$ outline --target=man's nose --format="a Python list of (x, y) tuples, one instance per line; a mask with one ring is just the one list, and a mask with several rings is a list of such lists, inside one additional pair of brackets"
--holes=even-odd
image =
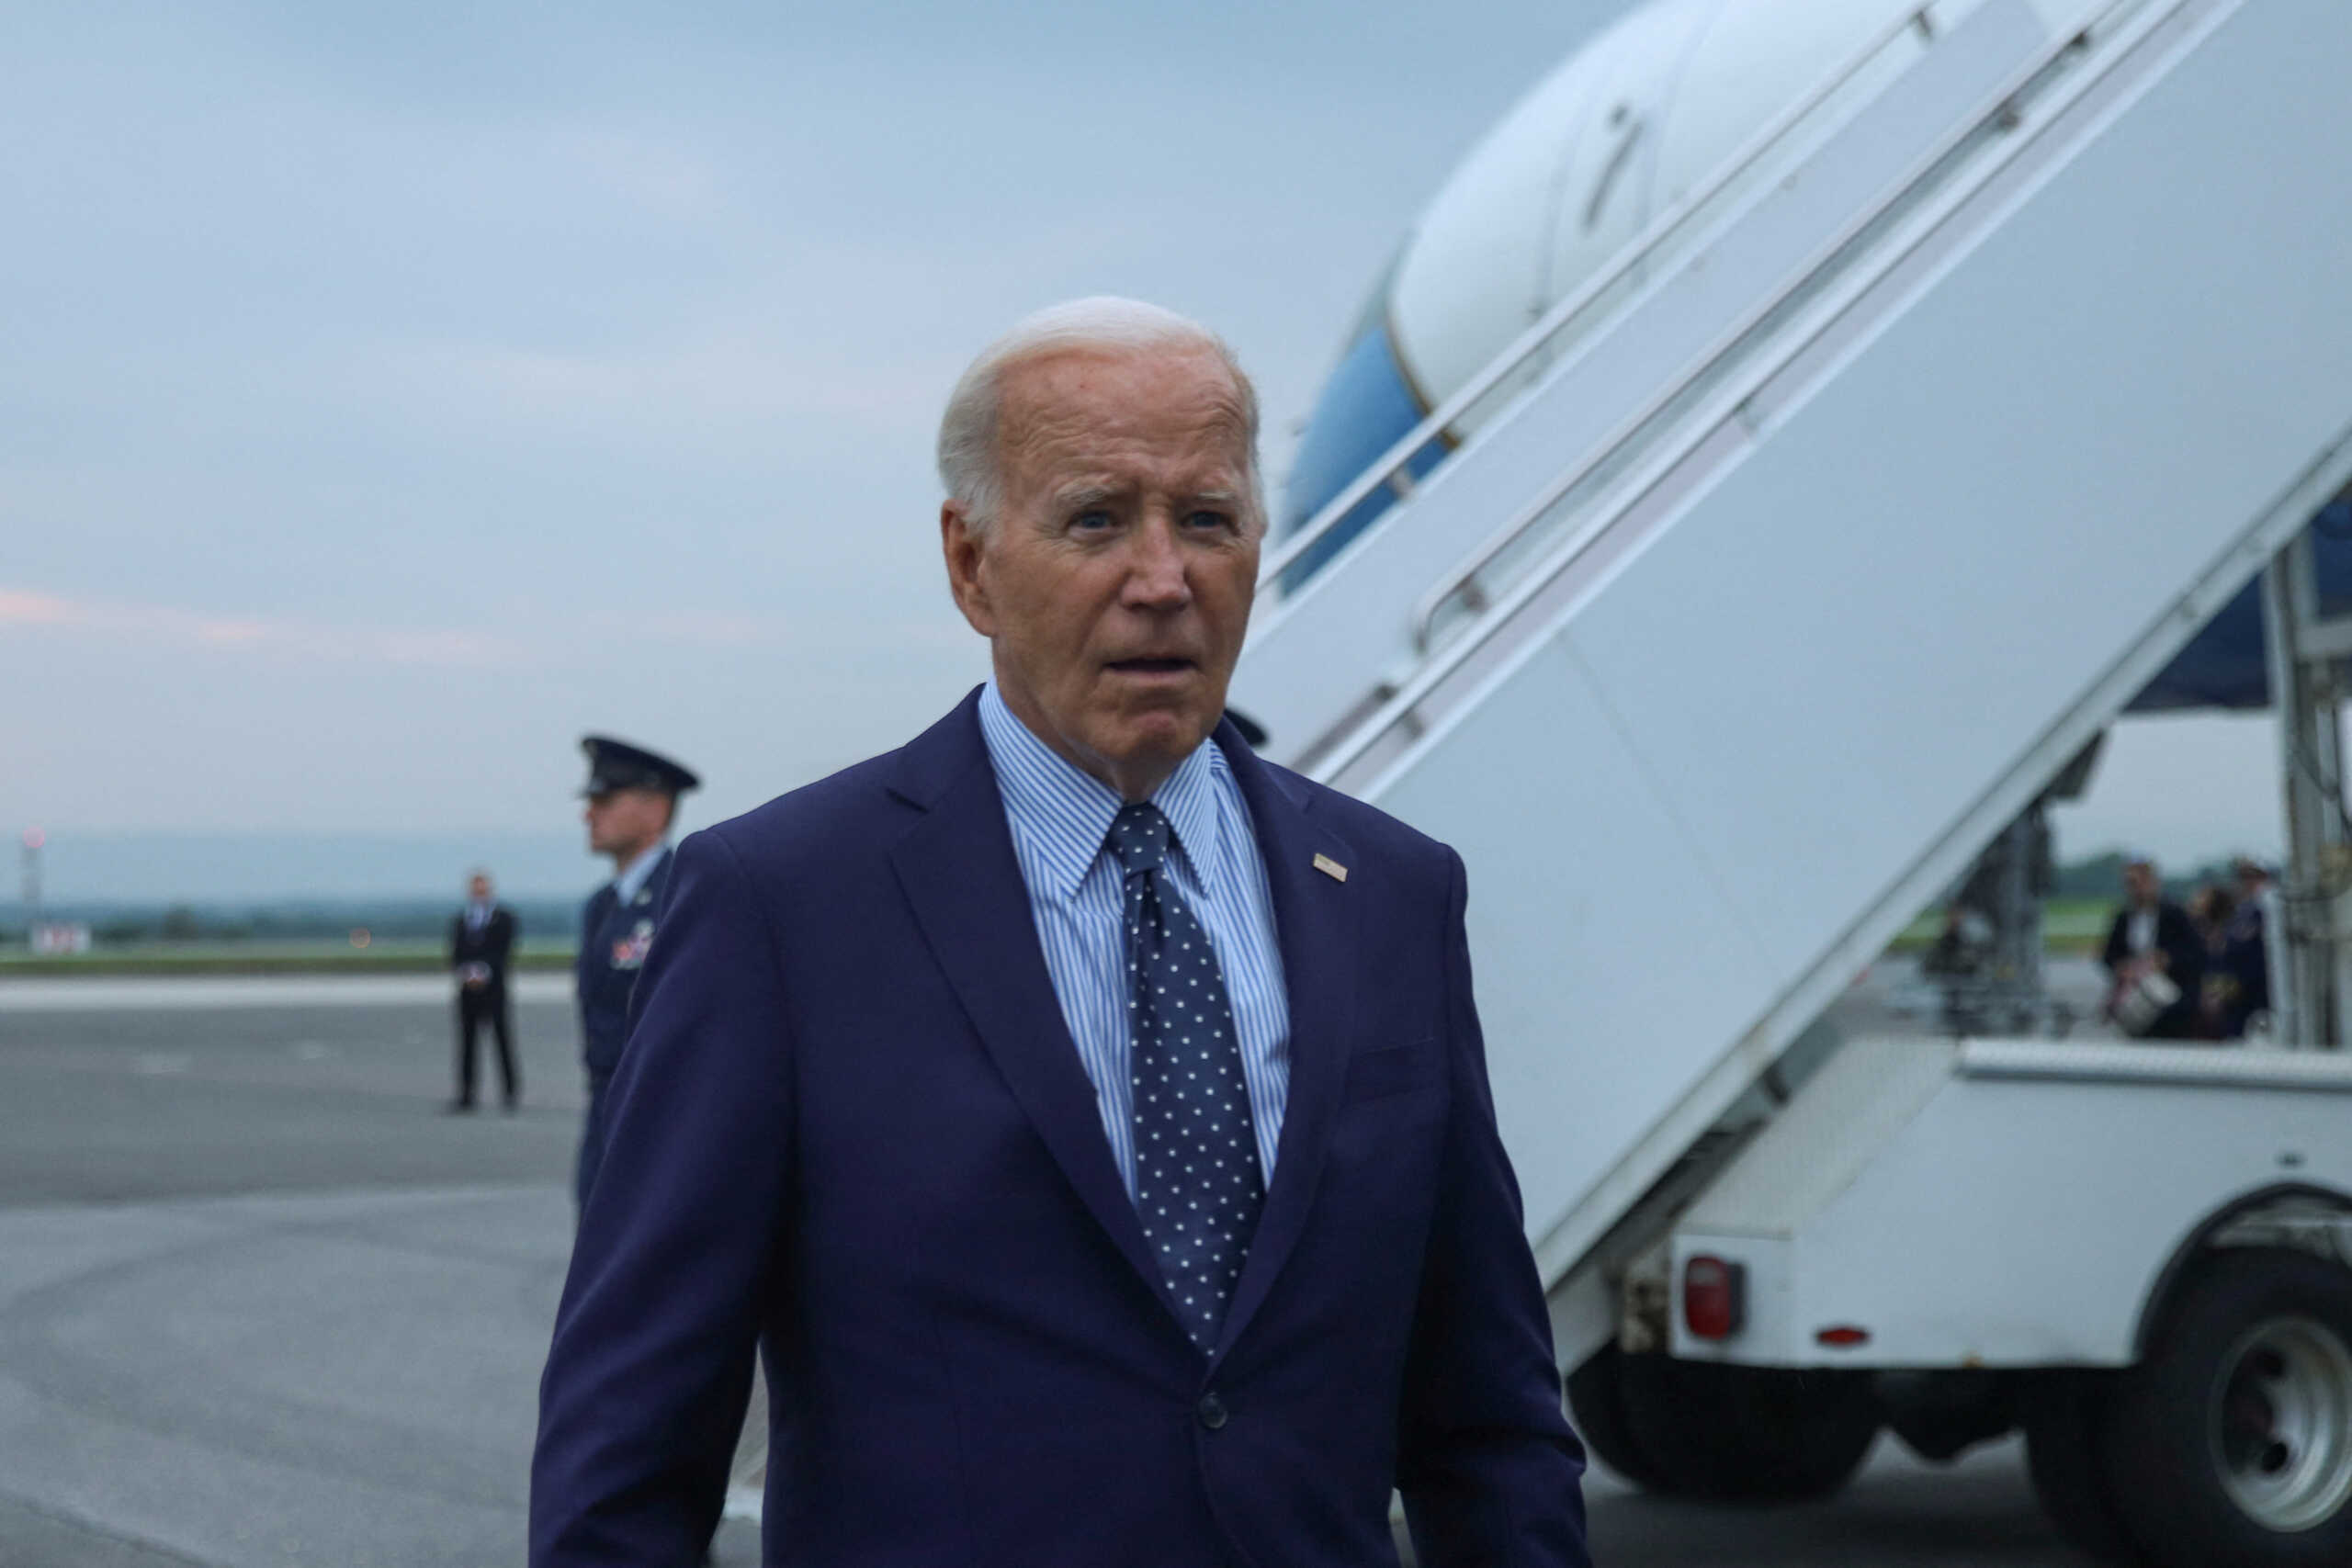
[(1125, 601), (1135, 607), (1178, 608), (1188, 603), (1191, 597), (1184, 557), (1171, 519), (1154, 517), (1137, 531), (1125, 592)]

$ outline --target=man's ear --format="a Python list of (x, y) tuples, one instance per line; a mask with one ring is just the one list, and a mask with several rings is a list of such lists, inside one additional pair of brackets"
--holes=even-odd
[(988, 543), (985, 531), (975, 528), (963, 504), (952, 499), (942, 503), (940, 520), (943, 553), (954, 598), (970, 626), (983, 637), (995, 637), (997, 618), (987, 590), (982, 566)]

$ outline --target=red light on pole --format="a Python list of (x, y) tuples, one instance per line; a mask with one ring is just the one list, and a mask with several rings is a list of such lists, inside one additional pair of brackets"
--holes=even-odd
[(38, 851), (45, 846), (45, 832), (40, 827), (33, 827), (26, 829), (21, 837), (24, 848), (29, 851)]

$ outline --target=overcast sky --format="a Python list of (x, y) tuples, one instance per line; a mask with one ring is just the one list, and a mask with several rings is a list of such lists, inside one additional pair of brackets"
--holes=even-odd
[[(906, 738), (982, 673), (982, 648), (951, 611), (937, 567), (929, 441), (944, 391), (972, 351), (1027, 309), (1098, 290), (1151, 297), (1219, 327), (1261, 381), (1274, 472), (1368, 286), (1420, 205), (1477, 134), (1623, 0), (1464, 0), (1446, 8), (1365, 4), (672, 6), (327, 5), (0, 6), (0, 826), (43, 822), (55, 837), (117, 831), (532, 831), (569, 821), (582, 730), (612, 730), (673, 751), (710, 778), (695, 818), (721, 817)], [(2177, 859), (2278, 839), (2267, 723), (2174, 719), (2127, 727), (2091, 801), (2064, 818), (2069, 854), (2127, 839)]]

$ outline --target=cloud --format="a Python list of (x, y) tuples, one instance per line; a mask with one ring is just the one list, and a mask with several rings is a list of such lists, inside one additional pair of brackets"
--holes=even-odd
[(945, 355), (893, 359), (885, 355), (827, 352), (763, 323), (709, 329), (668, 344), (611, 352), (567, 351), (488, 342), (424, 341), (385, 344), (363, 353), (353, 370), (360, 382), (398, 392), (405, 403), (477, 425), (482, 421), (605, 432), (636, 445), (655, 432), (689, 434), (696, 443), (739, 441), (763, 432), (829, 425), (865, 434), (924, 428), (959, 366)]
[(776, 623), (733, 615), (661, 615), (638, 619), (633, 625), (634, 633), (681, 644), (715, 649), (746, 649), (781, 645), (786, 639), (783, 627)]
[(524, 658), (524, 649), (503, 640), (464, 630), (435, 627), (327, 626), (285, 619), (224, 618), (169, 606), (64, 598), (24, 590), (0, 588), (0, 632), (34, 627), (100, 634), (119, 639), (219, 649), (262, 649), (315, 659), (464, 668), (509, 667)]
[[(404, 626), (330, 626), (290, 618), (222, 617), (170, 606), (75, 599), (0, 586), (0, 635), (42, 631), (100, 634), (117, 641), (172, 645), (218, 650), (286, 653), (308, 659), (462, 669), (495, 669), (565, 665), (576, 661), (578, 624), (569, 619), (523, 640), (460, 627)], [(632, 619), (631, 637), (681, 649), (739, 649), (783, 647), (792, 640), (782, 619), (724, 614), (657, 613)], [(898, 627), (898, 641), (936, 641), (936, 627)]]
[(584, 124), (565, 129), (551, 137), (556, 154), (576, 164), (591, 178), (627, 201), (661, 218), (675, 220), (708, 218), (719, 210), (722, 184), (718, 168), (707, 159), (681, 145), (634, 131)]
[(503, 639), (463, 630), (433, 628), (381, 630), (369, 634), (369, 651), (381, 660), (398, 664), (484, 668), (513, 665), (523, 657), (520, 650)]
[(61, 599), (27, 592), (0, 589), (0, 626), (68, 626), (80, 624), (81, 613), (78, 606)]

